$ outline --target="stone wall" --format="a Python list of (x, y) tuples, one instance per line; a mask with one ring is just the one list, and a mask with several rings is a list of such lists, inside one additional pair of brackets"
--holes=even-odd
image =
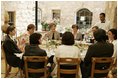
[(99, 15), (101, 12), (105, 12), (105, 1), (95, 1), (97, 2), (91, 1), (85, 1), (87, 2), (83, 1), (62, 1), (64, 2), (60, 1), (47, 1), (45, 2), (39, 1), (39, 7), (42, 11), (42, 18), (46, 18), (47, 20), (51, 20), (52, 18), (52, 10), (57, 9), (61, 10), (61, 23), (60, 23), (62, 27), (64, 27), (71, 26), (71, 25), (76, 23), (76, 15), (77, 11), (83, 8), (87, 8), (89, 10), (93, 13), (92, 24), (93, 25), (97, 22), (99, 21)]
[(1, 25), (5, 24), (4, 23), (4, 17), (5, 11), (11, 11), (15, 12), (15, 17), (14, 15), (15, 19), (15, 25), (17, 30), (17, 34), (19, 35), (23, 33), (24, 32), (26, 32), (27, 25), (31, 23), (35, 24), (34, 23), (34, 20), (35, 16), (34, 18), (35, 12), (33, 9), (35, 5), (34, 6), (34, 2), (28, 1), (1, 1)]
[[(112, 2), (106, 1), (108, 2), (102, 1), (39, 1), (38, 4), (38, 8), (40, 8), (41, 12), (41, 19), (45, 18), (47, 21), (48, 19), (48, 21), (52, 19), (52, 10), (57, 10), (58, 8), (61, 12), (60, 23), (59, 28), (64, 27), (69, 27), (67, 26), (71, 27), (71, 25), (76, 23), (76, 15), (77, 11), (78, 11), (83, 8), (87, 8), (89, 10), (93, 13), (92, 22), (92, 26), (97, 22), (99, 21), (99, 15), (101, 12), (105, 12), (107, 16), (107, 19), (111, 21), (113, 26), (117, 21), (113, 18), (115, 18), (114, 14), (115, 8), (117, 5), (117, 3), (116, 2)], [(5, 24), (4, 23), (4, 15), (5, 11), (15, 11), (15, 25), (17, 29), (17, 34), (19, 35), (24, 32), (26, 32), (27, 25), (31, 23), (35, 24), (34, 23), (35, 15), (35, 9), (34, 11), (35, 3), (34, 1), (1, 1), (1, 25)], [(38, 30), (40, 29), (41, 31), (41, 25), (39, 25), (40, 28)], [(115, 25), (114, 27), (116, 27)]]

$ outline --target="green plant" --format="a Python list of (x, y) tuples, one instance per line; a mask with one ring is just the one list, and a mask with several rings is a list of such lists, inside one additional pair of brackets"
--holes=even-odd
[(72, 32), (72, 28), (70, 27), (66, 27), (65, 30), (71, 32)]
[(53, 23), (55, 23), (57, 26), (58, 22), (59, 21), (54, 20)]
[(48, 27), (48, 23), (45, 21), (41, 21), (42, 29), (46, 31)]
[(48, 26), (48, 23), (46, 21), (42, 21), (41, 24), (43, 26)]

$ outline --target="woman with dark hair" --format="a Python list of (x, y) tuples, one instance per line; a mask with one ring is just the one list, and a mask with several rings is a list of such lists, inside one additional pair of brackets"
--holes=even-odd
[[(17, 46), (15, 41), (14, 41), (13, 37), (16, 33), (15, 28), (14, 26), (9, 26), (7, 29), (6, 34), (7, 32), (7, 35), (4, 43), (3, 46), (5, 53), (7, 62), (10, 66), (17, 67), (21, 68), (22, 70), (23, 64), (22, 59), (22, 55), (23, 55), (21, 51)], [(21, 54), (21, 57), (20, 57), (16, 55)]]
[[(40, 48), (39, 45), (42, 44), (42, 40), (41, 39), (42, 35), (39, 33), (32, 33), (34, 34), (30, 35), (30, 45), (28, 45), (25, 47), (25, 51), (24, 56), (47, 56), (47, 55), (46, 51)], [(40, 68), (43, 68), (44, 67), (44, 63), (30, 63), (32, 62), (28, 63), (28, 67), (31, 68), (36, 68), (34, 69), (38, 68), (36, 69)], [(38, 78), (44, 75), (43, 74), (43, 73), (38, 74), (40, 73), (35, 73), (31, 74), (30, 72), (29, 77), (34, 78)]]
[(72, 25), (72, 26), (74, 38), (76, 40), (82, 40), (82, 35), (78, 30), (78, 26), (79, 25), (76, 24)]
[(108, 32), (108, 34), (109, 42), (113, 44), (114, 46), (114, 50), (113, 57), (115, 57), (114, 63), (117, 63), (115, 62), (117, 58), (117, 30), (115, 29), (110, 29)]
[(24, 51), (24, 49), (26, 45), (29, 45), (29, 36), (34, 33), (35, 27), (35, 25), (33, 24), (29, 24), (27, 27), (27, 33), (24, 34), (19, 37), (21, 37), (20, 40), (19, 45), (18, 43), (20, 50), (22, 50), (23, 53)]
[[(91, 62), (92, 57), (111, 57), (113, 54), (113, 44), (106, 42), (106, 34), (105, 30), (101, 29), (99, 29), (94, 32), (94, 37), (97, 42), (94, 44), (89, 46), (88, 51), (87, 49), (87, 53), (84, 59), (84, 64), (82, 70), (83, 74), (81, 75), (84, 77), (89, 77), (91, 75), (91, 71), (92, 61)], [(98, 69), (105, 68), (109, 68), (109, 65), (107, 64), (102, 65), (104, 64), (101, 65), (101, 64), (98, 65), (96, 65), (97, 70)], [(99, 77), (106, 77), (107, 76), (107, 72), (106, 74), (98, 74), (94, 76), (98, 78)]]
[[(58, 47), (55, 53), (54, 59), (53, 59), (55, 64), (56, 64), (55, 68), (54, 69), (51, 74), (53, 78), (54, 77), (57, 77), (57, 67), (56, 57), (60, 57), (64, 58), (68, 57), (75, 58), (80, 58), (80, 53), (79, 49), (75, 46), (73, 45), (74, 43), (74, 37), (72, 33), (70, 32), (65, 32), (62, 36), (62, 45)], [(79, 72), (80, 77), (81, 77), (81, 73)]]

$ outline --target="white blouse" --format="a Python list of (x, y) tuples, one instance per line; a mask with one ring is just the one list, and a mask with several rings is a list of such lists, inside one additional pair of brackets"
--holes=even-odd
[(115, 61), (117, 58), (117, 40), (115, 40), (111, 43), (114, 45), (114, 52), (112, 57), (115, 57), (114, 64), (115, 62)]
[[(61, 57), (62, 58), (66, 57), (77, 58), (82, 58), (80, 56), (80, 52), (79, 48), (76, 47), (76, 46), (62, 45), (58, 47), (55, 53), (54, 59), (53, 59), (55, 64), (56, 64), (55, 68), (54, 69), (51, 74), (53, 78), (54, 76), (56, 79), (57, 75), (57, 67), (56, 57)], [(81, 78), (81, 70), (79, 68), (79, 75)]]

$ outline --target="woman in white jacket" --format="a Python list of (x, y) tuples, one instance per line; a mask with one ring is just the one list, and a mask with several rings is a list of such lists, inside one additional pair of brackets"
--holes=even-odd
[[(74, 42), (74, 37), (72, 33), (70, 32), (65, 32), (62, 37), (62, 44), (64, 45), (59, 46), (56, 51), (55, 53), (54, 60), (53, 58), (55, 65), (56, 63), (56, 65), (54, 69), (51, 74), (53, 78), (54, 76), (56, 79), (57, 75), (57, 66), (56, 57), (60, 57), (63, 58), (67, 57), (76, 58), (80, 58), (80, 53), (79, 48), (78, 48), (75, 46), (73, 46)], [(81, 71), (79, 68), (79, 75), (81, 78)]]
[(117, 58), (117, 30), (115, 29), (110, 29), (108, 32), (108, 34), (109, 42), (113, 44), (114, 46), (114, 52), (112, 57), (115, 57), (114, 61), (114, 65), (116, 62), (115, 62)]

